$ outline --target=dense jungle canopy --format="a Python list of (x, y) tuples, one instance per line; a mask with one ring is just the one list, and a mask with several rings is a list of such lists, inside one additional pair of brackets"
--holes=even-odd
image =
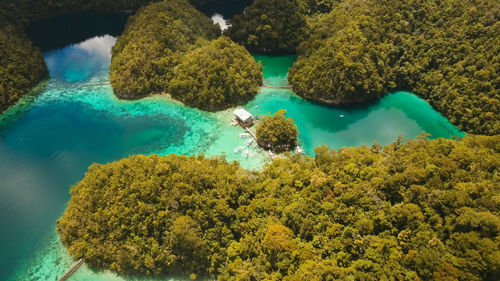
[(426, 0), (401, 1), (397, 0), (370, 0), (366, 1), (344, 0), (329, 13), (319, 16), (310, 22), (308, 39), (300, 45), (298, 60), (290, 70), (289, 81), (296, 93), (304, 98), (329, 104), (347, 103), (375, 99), (389, 92), (399, 89), (409, 90), (428, 100), (430, 104), (461, 129), (471, 133), (492, 135), (500, 133), (500, 2), (493, 0), (477, 0), (471, 1), (449, 0), (444, 1)]
[(210, 19), (183, 0), (170, 0), (150, 4), (137, 12), (137, 14), (130, 18), (125, 31), (119, 38), (114, 48), (110, 74), (110, 81), (117, 96), (129, 99), (140, 98), (153, 93), (169, 93), (174, 98), (188, 105), (207, 110), (218, 110), (247, 102), (255, 96), (262, 82), (262, 68), (245, 49), (224, 36), (214, 41), (220, 34), (220, 28), (212, 23)]
[(267, 115), (262, 118), (262, 120), (257, 123), (256, 130), (257, 141), (260, 146), (278, 152), (288, 151), (294, 148), (298, 142), (297, 138), (299, 133), (297, 128), (292, 118), (286, 118), (286, 110), (282, 109), (273, 114), (272, 116)]
[(300, 8), (301, 6), (297, 0), (255, 0), (252, 5), (246, 8), (241, 15), (236, 15), (233, 19), (230, 26), (225, 33), (235, 41), (245, 46), (248, 50), (252, 52), (272, 54), (295, 53), (298, 44), (303, 40), (306, 29), (306, 19)]
[(135, 15), (130, 17), (124, 32), (119, 38), (112, 50), (113, 55), (110, 70), (110, 82), (117, 96), (130, 99), (143, 97), (152, 93), (166, 92), (174, 73), (174, 69), (182, 60), (186, 53), (209, 42), (220, 34), (220, 29), (207, 17), (195, 9), (186, 0), (169, 0), (149, 4), (138, 11)]
[(222, 36), (208, 44), (187, 54), (182, 61), (174, 70), (173, 78), (170, 82), (169, 91), (173, 97), (188, 105), (208, 110), (214, 110), (227, 108), (236, 105), (243, 104), (254, 98), (259, 90), (262, 83), (262, 67), (250, 54), (244, 47), (237, 44), (227, 37)]
[(160, 276), (166, 274), (196, 274), (222, 280), (493, 280), (500, 278), (500, 188), (499, 167), (500, 137), (469, 136), (461, 140), (438, 139), (430, 141), (423, 138), (406, 142), (399, 140), (385, 147), (378, 145), (332, 150), (326, 147), (317, 148), (315, 158), (294, 157), (275, 161), (259, 173), (242, 170), (237, 164), (214, 158), (175, 156), (135, 156), (105, 165), (93, 164), (83, 179), (71, 189), (72, 197), (64, 214), (58, 222), (58, 233), (71, 254), (77, 258), (85, 258), (86, 263), (96, 268), (108, 268), (121, 273)]
[(9, 21), (0, 10), (0, 114), (10, 106), (16, 102), (29, 91), (39, 83), (42, 79), (48, 75), (47, 69), (41, 53), (31, 42), (29, 38), (22, 32), (16, 24)]

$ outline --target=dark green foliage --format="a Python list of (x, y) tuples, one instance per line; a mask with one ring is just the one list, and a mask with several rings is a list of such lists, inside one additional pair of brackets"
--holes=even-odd
[(298, 0), (302, 7), (305, 14), (310, 15), (318, 14), (323, 13), (329, 13), (336, 5), (342, 1), (343, 0)]
[(225, 250), (236, 237), (239, 227), (235, 207), (248, 202), (248, 192), (244, 191), (248, 185), (250, 173), (243, 170), (236, 164), (229, 164), (216, 159), (192, 158), (172, 155), (165, 157), (153, 156), (136, 156), (106, 165), (92, 165), (83, 180), (71, 189), (72, 198), (64, 215), (58, 222), (58, 233), (72, 255), (85, 258), (85, 262), (91, 266), (109, 268), (122, 273), (138, 273), (150, 275), (206, 273), (222, 266), (225, 261)]
[(297, 0), (255, 0), (253, 4), (245, 9), (242, 15), (235, 15), (232, 21), (232, 26), (227, 29), (226, 34), (236, 42), (243, 45), (251, 52), (264, 53), (295, 53), (297, 46), (301, 42), (306, 31), (306, 24), (304, 15), (301, 12), (300, 6)]
[(41, 53), (38, 48), (34, 47), (26, 36), (16, 26), (5, 19), (0, 12), (0, 113), (16, 102), (48, 75), (48, 72)]
[(244, 104), (254, 97), (257, 93), (262, 83), (262, 66), (258, 63), (255, 60), (245, 48), (231, 41), (228, 37), (222, 36), (209, 44), (186, 54), (183, 58), (181, 63), (175, 68), (173, 78), (170, 82), (169, 91), (173, 97), (188, 105), (208, 110), (215, 110), (227, 108), (239, 104)]
[(271, 116), (266, 116), (257, 124), (256, 129), (257, 142), (261, 146), (274, 151), (279, 152), (287, 151), (293, 148), (297, 145), (298, 130), (292, 118), (286, 118), (286, 110), (281, 109)]
[(208, 40), (216, 38), (220, 31), (218, 27), (214, 25), (210, 19), (196, 10), (186, 0), (166, 0), (157, 3), (153, 3), (141, 9), (129, 19), (125, 31), (119, 38), (112, 51), (113, 55), (110, 70), (110, 81), (117, 96), (130, 99), (143, 97), (152, 93), (164, 92), (168, 90), (169, 84), (174, 74), (174, 67), (180, 63), (185, 53), (199, 46), (206, 44)]
[(122, 11), (135, 10), (139, 7), (155, 0), (2, 0), (0, 6), (2, 9), (8, 11), (8, 14), (11, 19), (22, 25), (26, 25), (42, 19), (63, 15), (76, 12), (89, 11), (109, 12), (113, 11), (115, 12)]
[(289, 80), (295, 92), (305, 98), (326, 103), (343, 103), (377, 98), (388, 92), (398, 89), (410, 90), (425, 98), (454, 124), (467, 132), (491, 135), (500, 133), (499, 107), (500, 83), (500, 23), (498, 14), (500, 2), (492, 0), (463, 1), (455, 0), (440, 1), (432, 0), (418, 0), (406, 1), (388, 0), (380, 1), (372, 0), (364, 1), (346, 0), (336, 6), (332, 12), (318, 17), (317, 21), (311, 23), (309, 39), (301, 45), (298, 60), (290, 71)]
[(217, 280), (462, 280), (498, 280), (500, 276), (500, 188), (499, 168), (500, 137), (469, 136), (459, 141), (440, 139), (430, 141), (422, 138), (406, 143), (399, 141), (385, 147), (380, 146), (349, 148), (333, 151), (326, 147), (317, 148), (315, 159), (298, 156), (275, 161), (260, 172), (252, 173), (221, 160), (179, 156), (136, 156), (106, 165), (92, 165), (84, 179), (71, 190), (72, 198), (64, 215), (58, 222), (58, 231), (63, 242), (74, 257), (84, 257), (90, 266), (110, 268), (120, 272), (160, 275), (165, 273), (206, 274)]

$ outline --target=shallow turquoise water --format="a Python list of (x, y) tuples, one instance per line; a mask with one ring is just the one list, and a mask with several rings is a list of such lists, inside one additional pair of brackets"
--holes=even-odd
[[(68, 188), (82, 178), (88, 166), (93, 162), (106, 163), (132, 154), (171, 153), (192, 155), (200, 153), (211, 155), (226, 154), (226, 159), (239, 161), (244, 168), (258, 169), (268, 161), (266, 155), (250, 147), (250, 158), (233, 152), (234, 148), (245, 144), (246, 140), (239, 138), (240, 128), (229, 125), (232, 118), (232, 109), (216, 113), (209, 113), (187, 107), (164, 96), (151, 97), (138, 101), (119, 101), (114, 96), (108, 82), (108, 72), (111, 46), (115, 43), (115, 38), (106, 36), (93, 38), (76, 45), (44, 54), (51, 73), (51, 79), (41, 93), (34, 98), (28, 98), (0, 116), (0, 219), (2, 226), (0, 234), (0, 280), (56, 280), (72, 263), (58, 240), (55, 230), (55, 223), (69, 199)], [(263, 88), (257, 97), (244, 107), (254, 114), (268, 114), (284, 107), (295, 121), (300, 131), (300, 142), (307, 154), (312, 154), (315, 147), (324, 143), (335, 147), (371, 144), (374, 140), (384, 145), (394, 141), (399, 133), (411, 139), (425, 131), (435, 137), (447, 137), (464, 135), (424, 101), (409, 93), (401, 92), (391, 94), (377, 102), (353, 107), (329, 107), (313, 104), (297, 97), (290, 90)], [(264, 65), (265, 83), (269, 85), (286, 85), (286, 73), (295, 58), (256, 56)], [(95, 273), (84, 267), (68, 280), (124, 280), (111, 273)]]

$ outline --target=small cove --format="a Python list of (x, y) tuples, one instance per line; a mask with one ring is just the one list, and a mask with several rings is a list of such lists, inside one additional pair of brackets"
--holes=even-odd
[[(115, 98), (108, 81), (110, 50), (116, 39), (113, 35), (90, 37), (83, 42), (55, 50), (47, 50), (43, 53), (52, 77), (42, 92), (31, 101), (14, 106), (0, 117), (0, 178), (4, 179), (0, 184), (0, 220), (4, 224), (0, 236), (0, 280), (55, 280), (73, 263), (66, 254), (55, 232), (55, 222), (62, 213), (69, 198), (68, 187), (82, 178), (88, 166), (94, 162), (103, 163), (114, 161), (132, 154), (180, 154), (193, 155), (204, 153), (210, 156), (225, 154), (228, 161), (237, 160), (244, 168), (258, 169), (267, 161), (267, 157), (252, 150), (252, 157), (247, 158), (233, 152), (234, 148), (247, 141), (238, 137), (241, 128), (229, 126), (232, 115), (232, 109), (215, 113), (209, 113), (187, 107), (164, 96), (156, 96), (136, 101), (120, 101)], [(465, 135), (424, 101), (411, 93), (403, 92), (393, 93), (376, 102), (346, 107), (329, 107), (308, 102), (294, 95), (291, 90), (263, 88), (257, 97), (243, 107), (255, 115), (272, 113), (282, 108), (294, 119), (300, 132), (300, 142), (308, 155), (313, 155), (314, 146), (326, 144), (336, 149), (346, 146), (370, 145), (374, 141), (384, 144), (392, 143), (399, 134), (411, 139), (425, 131), (435, 138)], [(264, 64), (265, 85), (286, 86), (286, 73), (295, 60), (294, 56), (254, 56)], [(83, 266), (70, 280), (124, 280), (111, 273), (96, 273)]]

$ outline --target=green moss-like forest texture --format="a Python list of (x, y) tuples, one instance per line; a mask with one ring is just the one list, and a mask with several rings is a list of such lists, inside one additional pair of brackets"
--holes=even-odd
[(244, 48), (225, 37), (212, 41), (220, 35), (220, 28), (207, 17), (195, 9), (186, 0), (169, 0), (150, 4), (143, 8), (129, 20), (124, 34), (120, 36), (113, 50), (110, 77), (111, 84), (118, 97), (129, 99), (139, 98), (156, 93), (169, 93), (175, 98), (188, 105), (208, 110), (217, 110), (244, 103), (255, 96), (262, 81), (262, 68)]
[(257, 141), (260, 146), (278, 152), (287, 151), (294, 148), (297, 144), (298, 130), (292, 118), (286, 118), (286, 110), (282, 109), (270, 116), (266, 115), (261, 121), (259, 121), (256, 127), (256, 131)]
[(444, 1), (426, 0), (401, 1), (397, 0), (370, 0), (366, 1), (344, 0), (334, 8), (331, 13), (322, 15), (311, 21), (309, 38), (300, 45), (298, 60), (290, 70), (289, 81), (296, 93), (304, 98), (329, 104), (347, 103), (379, 98), (386, 93), (399, 89), (409, 90), (425, 98), (435, 108), (461, 129), (470, 133), (492, 135), (500, 133), (500, 22), (499, 18), (500, 2), (493, 0), (477, 0), (471, 1), (449, 0)]
[(42, 79), (48, 75), (48, 71), (45, 65), (42, 54), (37, 47), (33, 46), (29, 38), (14, 24), (9, 21), (0, 11), (0, 114), (10, 106), (16, 102), (38, 84)]
[(181, 63), (175, 68), (173, 78), (170, 82), (169, 91), (173, 97), (188, 105), (208, 110), (214, 110), (227, 108), (236, 105), (244, 104), (254, 98), (259, 90), (262, 83), (262, 67), (250, 54), (244, 47), (237, 44), (227, 37), (222, 36), (207, 45), (186, 54), (183, 58)]
[(253, 4), (245, 9), (243, 14), (234, 16), (230, 26), (225, 33), (236, 42), (245, 46), (249, 51), (259, 53), (272, 54), (295, 53), (297, 46), (304, 38), (304, 34), (306, 31), (306, 20), (304, 15), (297, 0), (255, 0)]
[(73, 257), (82, 258), (92, 267), (107, 268), (122, 273), (160, 276), (170, 274), (208, 276), (216, 280), (464, 280), (472, 281), (497, 280), (500, 276), (500, 190), (499, 167), (500, 137), (472, 136), (459, 140), (438, 139), (430, 141), (422, 138), (406, 143), (400, 140), (383, 148), (379, 145), (342, 149), (336, 152), (325, 147), (317, 148), (315, 158), (294, 157), (275, 161), (259, 173), (242, 170), (237, 164), (203, 157), (169, 156), (135, 156), (105, 165), (93, 164), (83, 179), (71, 189), (71, 200), (57, 227), (61, 240)]

